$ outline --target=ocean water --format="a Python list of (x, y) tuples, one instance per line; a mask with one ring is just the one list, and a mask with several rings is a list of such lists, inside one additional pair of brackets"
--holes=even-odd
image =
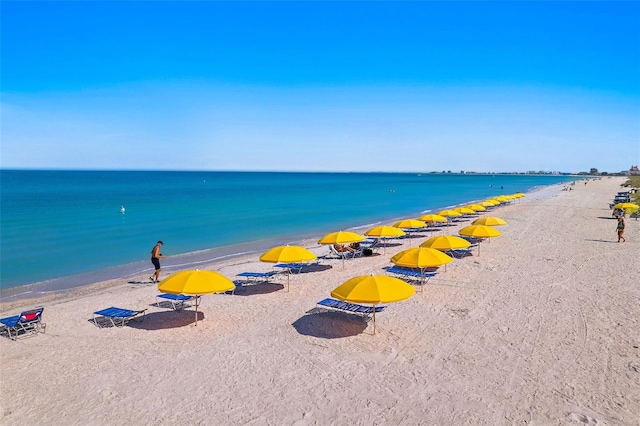
[(81, 285), (103, 279), (133, 276), (151, 270), (150, 251), (157, 240), (164, 240), (163, 254), (171, 256), (163, 263), (163, 269), (190, 266), (219, 257), (254, 251), (270, 244), (290, 242), (342, 229), (370, 226), (491, 197), (574, 180), (571, 176), (365, 173), (186, 172), (98, 171), (43, 171), (1, 170), (0, 290), (38, 283), (56, 282), (58, 287)]

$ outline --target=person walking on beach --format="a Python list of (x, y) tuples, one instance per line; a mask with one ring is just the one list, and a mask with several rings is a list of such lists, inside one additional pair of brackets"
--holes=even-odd
[(619, 216), (617, 226), (618, 241), (619, 243), (622, 239), (622, 243), (626, 241), (623, 235), (625, 227), (624, 218)]
[(157, 282), (159, 281), (159, 277), (161, 270), (160, 261), (159, 259), (167, 256), (162, 255), (160, 251), (163, 245), (163, 241), (158, 241), (156, 245), (153, 248), (151, 252), (151, 261), (155, 268), (155, 274), (150, 277), (150, 281)]

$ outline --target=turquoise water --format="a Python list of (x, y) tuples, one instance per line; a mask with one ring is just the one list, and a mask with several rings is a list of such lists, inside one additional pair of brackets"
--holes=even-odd
[(173, 260), (185, 266), (208, 258), (207, 250), (224, 247), (227, 254), (248, 249), (243, 243), (290, 241), (342, 229), (390, 221), (502, 194), (507, 194), (576, 179), (569, 176), (364, 173), (178, 172), (92, 171), (29, 171), (1, 170), (1, 249), (0, 290), (65, 277), (88, 273), (87, 282), (95, 281), (98, 272), (103, 279), (121, 277), (125, 269), (131, 274), (148, 270), (151, 266), (149, 252), (157, 240), (164, 240), (163, 252), (167, 255), (184, 255)]

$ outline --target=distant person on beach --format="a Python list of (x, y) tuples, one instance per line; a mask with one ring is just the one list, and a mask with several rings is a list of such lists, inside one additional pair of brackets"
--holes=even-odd
[(622, 240), (624, 242), (626, 241), (623, 235), (625, 227), (624, 218), (620, 217), (619, 216), (617, 226), (618, 242), (620, 242)]
[(334, 244), (334, 249), (338, 252), (349, 252), (354, 253), (356, 250), (348, 246), (345, 246), (341, 244)]
[(155, 274), (150, 277), (150, 280), (153, 281), (158, 282), (161, 269), (160, 263), (159, 259), (167, 256), (162, 255), (160, 251), (163, 245), (163, 241), (158, 241), (156, 245), (153, 248), (151, 252), (151, 261), (155, 268)]

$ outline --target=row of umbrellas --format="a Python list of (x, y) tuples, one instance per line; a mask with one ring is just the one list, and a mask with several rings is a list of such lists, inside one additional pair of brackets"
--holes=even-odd
[[(346, 282), (332, 292), (332, 296), (351, 303), (368, 303), (377, 304), (403, 300), (412, 296), (415, 289), (404, 281), (383, 275), (371, 275), (373, 276), (356, 277)], [(419, 247), (402, 251), (391, 258), (392, 262), (399, 266), (418, 268), (423, 272), (425, 268), (440, 266), (452, 262), (452, 258), (441, 251), (464, 248), (470, 247), (469, 241), (455, 236), (442, 235), (430, 238), (424, 242)], [(174, 273), (158, 284), (159, 291), (166, 293), (190, 295), (202, 295), (230, 291), (235, 289), (235, 283), (218, 272), (206, 270), (191, 270)], [(262, 262), (281, 263), (307, 262), (317, 259), (316, 255), (303, 246), (276, 246), (259, 257)], [(326, 244), (344, 244), (348, 241), (361, 240), (365, 238), (353, 232), (341, 231), (324, 236), (319, 242)], [(467, 230), (466, 235), (482, 238), (498, 236), (499, 232), (489, 226), (481, 225), (471, 225), (459, 231)], [(195, 325), (197, 326), (198, 299), (196, 296), (195, 313)], [(507, 224), (503, 219), (494, 218), (496, 224)], [(363, 298), (362, 294), (369, 294), (368, 299)], [(374, 334), (375, 332), (375, 309), (374, 311)], [(375, 291), (368, 288), (372, 286), (376, 287)], [(384, 283), (384, 288), (376, 288)], [(289, 269), (287, 271), (289, 288)], [(394, 285), (397, 291), (393, 291)]]
[[(408, 299), (415, 293), (415, 288), (404, 281), (400, 279), (384, 275), (370, 275), (351, 278), (331, 292), (332, 297), (351, 303), (366, 303), (375, 306), (381, 303), (390, 303)], [(443, 235), (430, 238), (417, 247), (402, 251), (391, 258), (396, 265), (414, 268), (420, 268), (422, 273), (425, 268), (444, 265), (453, 261), (451, 257), (442, 252), (446, 250), (467, 248), (472, 244), (467, 240), (454, 236)], [(397, 238), (405, 235), (401, 228), (419, 228), (427, 226), (425, 221), (420, 220), (444, 222), (448, 221), (442, 214), (451, 216), (469, 214), (486, 209), (481, 205), (477, 205), (476, 211), (469, 206), (468, 212), (454, 211), (443, 211), (436, 215), (426, 215), (416, 219), (409, 219), (398, 222), (391, 226), (384, 225), (375, 227), (364, 233), (367, 237), (388, 238)], [(493, 226), (505, 225), (508, 223), (501, 218), (489, 216), (475, 220), (472, 225), (463, 228), (459, 231), (460, 235), (484, 239), (501, 235)], [(364, 240), (364, 237), (356, 233), (345, 231), (341, 231), (326, 235), (317, 242), (321, 244), (347, 244)], [(524, 196), (524, 194), (514, 194), (496, 202), (486, 200), (487, 206), (494, 205)], [(376, 309), (373, 309), (373, 335), (376, 331), (375, 318)], [(261, 260), (267, 257), (268, 252), (261, 256)], [(303, 254), (306, 249), (299, 247)]]
[[(415, 292), (415, 288), (402, 280), (384, 275), (370, 275), (351, 278), (331, 292), (331, 296), (350, 303), (366, 303), (375, 306), (381, 303), (389, 303), (409, 299)], [(235, 290), (234, 282), (218, 272), (206, 270), (192, 270), (174, 273), (158, 284), (159, 291), (172, 294), (199, 295), (225, 292)], [(391, 261), (397, 265), (421, 269), (444, 265), (454, 260), (441, 251), (469, 247), (470, 243), (466, 240), (458, 237), (445, 235), (430, 238), (415, 249), (404, 250), (392, 257)], [(315, 254), (304, 247), (287, 245), (271, 248), (260, 256), (260, 261), (274, 263), (297, 263), (313, 261), (317, 258)], [(488, 238), (501, 235), (492, 226), (508, 223), (497, 217), (478, 218), (472, 225), (460, 229), (459, 234), (479, 238)], [(424, 221), (408, 219), (409, 222), (401, 221), (391, 226), (379, 226), (371, 229), (364, 234), (370, 237), (385, 238), (394, 238), (404, 236), (403, 225), (407, 228), (417, 228), (427, 226)], [(340, 231), (328, 234), (319, 240), (319, 244), (347, 244), (364, 241), (365, 237), (353, 232)], [(422, 219), (441, 222), (440, 215), (424, 215)], [(197, 327), (198, 298), (196, 296), (195, 313), (195, 324)], [(372, 316), (375, 335), (375, 308)], [(287, 267), (288, 283), (290, 271)], [(446, 215), (452, 212), (442, 211)]]

